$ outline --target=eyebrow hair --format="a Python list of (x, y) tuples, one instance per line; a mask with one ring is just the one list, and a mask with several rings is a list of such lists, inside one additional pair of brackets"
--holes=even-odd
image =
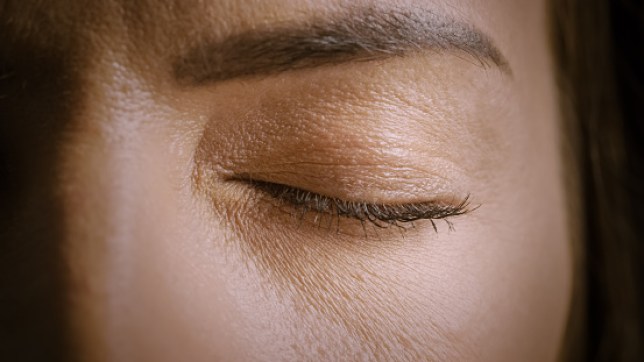
[(228, 37), (222, 40), (203, 43), (191, 49), (173, 64), (174, 77), (182, 84), (200, 85), (238, 78), (258, 76), (349, 62), (367, 61), (397, 57), (420, 52), (465, 54), (484, 67), (495, 66), (510, 75), (511, 70), (505, 58), (489, 38), (471, 25), (422, 9), (381, 9), (368, 7), (353, 9), (326, 17), (316, 17), (299, 24), (279, 24), (273, 27), (258, 28)]

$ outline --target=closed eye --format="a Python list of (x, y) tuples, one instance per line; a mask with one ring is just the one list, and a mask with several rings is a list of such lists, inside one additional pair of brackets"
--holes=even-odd
[(333, 218), (346, 218), (355, 219), (363, 223), (369, 223), (380, 228), (387, 228), (394, 226), (405, 228), (409, 225), (413, 226), (413, 221), (429, 220), (434, 230), (438, 231), (436, 220), (445, 220), (450, 229), (453, 229), (453, 224), (448, 218), (458, 216), (473, 211), (477, 207), (471, 207), (469, 195), (460, 199), (448, 200), (435, 200), (407, 203), (375, 203), (363, 201), (351, 201), (324, 195), (287, 185), (243, 178), (240, 180), (277, 201), (293, 208), (295, 212), (302, 219), (307, 213), (314, 213), (316, 221), (320, 221), (324, 215)]

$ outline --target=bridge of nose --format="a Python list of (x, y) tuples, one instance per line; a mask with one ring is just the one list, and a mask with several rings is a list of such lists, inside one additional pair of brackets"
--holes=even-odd
[[(172, 253), (184, 236), (177, 225), (180, 218), (177, 214), (189, 200), (189, 175), (176, 171), (190, 169), (178, 166), (187, 163), (172, 150), (172, 120), (164, 104), (157, 100), (140, 74), (121, 57), (111, 52), (94, 54), (94, 61), (79, 74), (76, 91), (82, 93), (61, 144), (58, 162), (61, 209), (63, 213), (65, 258), (70, 267), (67, 281), (73, 304), (74, 337), (94, 360), (103, 354), (119, 359), (129, 353), (127, 346), (133, 346), (151, 321), (161, 324), (165, 295), (171, 287), (164, 278), (164, 262), (173, 263)], [(145, 314), (140, 312), (136, 306), (146, 306)], [(143, 314), (132, 318), (132, 313)]]
[(65, 200), (64, 207), (65, 214), (67, 258), (75, 267), (70, 275), (71, 285), (77, 285), (78, 312), (73, 320), (80, 321), (75, 333), (94, 359), (97, 352), (107, 350), (107, 355), (116, 360), (181, 360), (194, 353), (192, 360), (231, 350), (233, 344), (226, 321), (231, 315), (231, 304), (220, 292), (227, 287), (221, 279), (221, 255), (214, 256), (215, 250), (210, 242), (221, 243), (209, 231), (219, 235), (214, 219), (204, 218), (204, 205), (195, 199), (191, 185), (192, 153), (189, 144), (196, 145), (197, 134), (187, 135), (177, 131), (176, 123), (182, 121), (156, 95), (134, 69), (122, 63), (105, 61), (88, 70), (83, 106), (67, 141), (61, 162)]
[[(18, 69), (11, 81), (0, 82), (0, 92), (9, 96), (1, 99), (3, 140), (7, 138), (11, 163), (16, 166), (11, 207), (0, 206), (13, 214), (0, 220), (1, 257), (10, 259), (0, 265), (2, 296), (12, 308), (0, 309), (0, 319), (15, 327), (5, 329), (16, 335), (1, 340), (16, 342), (8, 355), (24, 357), (24, 350), (33, 350), (35, 360), (67, 360), (73, 354), (83, 360), (182, 360), (191, 352), (212, 355), (231, 349), (227, 320), (232, 310), (220, 291), (230, 284), (221, 282), (222, 264), (212, 247), (219, 234), (212, 219), (205, 218), (191, 191), (191, 144), (196, 144), (199, 132), (178, 133), (176, 123), (182, 121), (158, 95), (164, 90), (153, 84), (158, 70), (164, 65), (145, 56), (133, 63), (141, 49), (135, 47), (117, 18), (93, 22), (88, 17), (63, 23), (77, 22), (79, 29), (31, 29), (41, 39), (19, 38), (11, 48), (0, 42), (0, 52)], [(0, 40), (5, 31), (0, 24)], [(101, 14), (100, 8), (89, 13)]]
[[(160, 240), (174, 237), (164, 227), (172, 229), (173, 212), (176, 208), (171, 177), (181, 178), (169, 171), (173, 164), (163, 116), (137, 74), (110, 51), (84, 54), (75, 50), (38, 52), (23, 45), (24, 53), (14, 53), (11, 75), (0, 83), (1, 98), (3, 156), (9, 170), (7, 186), (0, 203), (0, 244), (3, 309), (0, 316), (8, 334), (2, 341), (12, 346), (4, 355), (30, 359), (23, 351), (32, 349), (33, 359), (66, 360), (66, 350), (74, 349), (89, 356), (87, 360), (100, 360), (109, 348), (112, 325), (119, 323), (128, 294), (142, 282), (136, 278), (138, 261), (147, 247), (147, 254), (162, 252)], [(40, 348), (26, 348), (25, 342)]]

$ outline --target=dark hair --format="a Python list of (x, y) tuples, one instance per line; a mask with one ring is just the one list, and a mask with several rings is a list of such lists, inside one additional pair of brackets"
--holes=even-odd
[(642, 117), (644, 102), (644, 60), (642, 44), (644, 44), (644, 7), (642, 2), (634, 0), (600, 1), (552, 0), (553, 41), (566, 129), (568, 148), (577, 150), (573, 157), (577, 160), (581, 200), (577, 208), (582, 224), (583, 247), (579, 253), (576, 298), (574, 302), (565, 358), (602, 361), (644, 361), (642, 297), (640, 287), (644, 282), (641, 265), (644, 213), (642, 202), (644, 198), (644, 171), (642, 167), (644, 132)]

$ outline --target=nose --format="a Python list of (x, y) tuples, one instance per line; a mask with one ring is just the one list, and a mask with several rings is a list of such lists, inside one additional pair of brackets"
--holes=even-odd
[(61, 259), (66, 267), (65, 278), (67, 320), (74, 352), (88, 360), (125, 360), (132, 343), (140, 334), (134, 333), (148, 318), (131, 318), (130, 313), (141, 313), (132, 307), (138, 304), (149, 308), (153, 306), (156, 293), (163, 292), (162, 288), (149, 290), (149, 284), (159, 282), (154, 276), (167, 245), (180, 237), (173, 234), (177, 197), (171, 185), (169, 167), (172, 162), (162, 134), (163, 118), (154, 118), (153, 105), (135, 76), (123, 66), (111, 62), (86, 71), (77, 85), (77, 91), (83, 94), (71, 116), (57, 148), (57, 155), (54, 161), (56, 178), (53, 186), (59, 211)]
[[(220, 332), (226, 329), (222, 321), (228, 306), (208, 293), (218, 294), (218, 280), (215, 274), (208, 275), (208, 292), (194, 292), (201, 270), (189, 258), (194, 252), (193, 244), (204, 238), (190, 188), (190, 154), (173, 151), (170, 123), (174, 121), (157, 101), (132, 69), (110, 58), (76, 70), (62, 56), (46, 60), (41, 57), (38, 64), (14, 62), (11, 77), (0, 83), (2, 123), (0, 157), (3, 173), (3, 189), (0, 200), (0, 285), (2, 293), (0, 357), (9, 356), (9, 360), (83, 360), (179, 360), (206, 348), (217, 354), (229, 347)], [(196, 295), (207, 302), (208, 317), (190, 314)], [(206, 340), (195, 335), (195, 330), (209, 331)]]
[[(151, 241), (158, 241), (163, 231), (150, 220), (160, 221), (167, 217), (161, 210), (172, 209), (170, 192), (166, 192), (165, 174), (160, 159), (166, 151), (153, 135), (154, 127), (149, 127), (144, 94), (123, 67), (116, 65), (72, 73), (64, 57), (52, 56), (34, 64), (14, 62), (2, 85), (2, 162), (4, 171), (1, 213), (2, 298), (3, 348), (20, 360), (67, 360), (72, 352), (99, 360), (108, 355), (111, 324), (118, 322), (114, 297), (133, 287), (122, 284), (131, 282), (134, 248)], [(165, 203), (164, 208), (155, 207), (154, 203)]]

